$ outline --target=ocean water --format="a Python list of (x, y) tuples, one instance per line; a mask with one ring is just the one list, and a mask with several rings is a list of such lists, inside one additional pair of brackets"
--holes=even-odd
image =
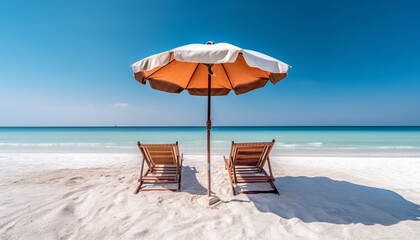
[[(232, 141), (239, 142), (266, 141), (277, 140), (272, 155), (299, 156), (375, 156), (420, 157), (420, 127), (212, 127), (212, 154), (228, 154)], [(0, 127), (0, 153), (49, 152), (100, 152), (133, 153), (138, 152), (136, 142), (149, 143), (164, 143), (179, 142), (180, 150), (186, 154), (206, 154), (206, 129), (202, 127)]]

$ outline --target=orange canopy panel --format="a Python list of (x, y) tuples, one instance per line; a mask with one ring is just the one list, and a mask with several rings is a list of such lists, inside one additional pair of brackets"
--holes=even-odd
[[(180, 93), (186, 88), (191, 95), (207, 96), (208, 92), (208, 68), (206, 64), (179, 61), (175, 60), (172, 53), (169, 63), (163, 66), (159, 66), (149, 70), (135, 73), (135, 77), (137, 81), (143, 84), (148, 80), (152, 88), (158, 90), (173, 93)], [(250, 67), (246, 62), (242, 54), (239, 54), (235, 62), (231, 63), (227, 63), (213, 64), (212, 69), (213, 73), (211, 81), (211, 96), (218, 96), (227, 95), (232, 89), (237, 94), (242, 94), (258, 88), (264, 87), (270, 79), (274, 85), (286, 77), (288, 73), (271, 73), (255, 67)]]

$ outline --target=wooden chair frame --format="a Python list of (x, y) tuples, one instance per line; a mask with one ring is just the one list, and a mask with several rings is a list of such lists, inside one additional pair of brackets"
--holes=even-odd
[[(179, 154), (178, 142), (175, 144), (142, 144), (139, 142), (137, 142), (138, 147), (143, 156), (141, 167), (139, 182), (138, 186), (134, 192), (135, 195), (140, 191), (181, 191), (181, 180), (182, 172), (183, 154)], [(151, 147), (155, 152), (160, 150), (159, 148), (165, 149), (170, 148), (172, 153), (173, 163), (166, 163), (159, 162), (159, 157), (163, 157), (155, 154), (156, 153), (151, 154)], [(175, 189), (167, 189), (159, 188), (161, 189), (151, 188), (143, 189), (141, 188), (143, 184), (149, 184), (147, 183), (162, 184), (173, 183), (177, 183), (178, 187)], [(148, 168), (143, 175), (144, 165), (145, 161), (148, 167)]]
[[(271, 165), (269, 155), (274, 145), (275, 141), (274, 138), (272, 142), (237, 143), (232, 142), (232, 145), (229, 158), (228, 160), (224, 155), (225, 168), (228, 172), (234, 197), (236, 194), (235, 187), (239, 183), (254, 183), (265, 182), (269, 183), (272, 188), (271, 190), (251, 191), (240, 191), (237, 193), (274, 193), (280, 195), (274, 184), (275, 179), (272, 173)], [(251, 153), (255, 154), (247, 159), (237, 154), (242, 150), (240, 149), (251, 149)], [(268, 164), (269, 174), (263, 169), (266, 163)], [(262, 151), (252, 150), (253, 147), (262, 149)]]

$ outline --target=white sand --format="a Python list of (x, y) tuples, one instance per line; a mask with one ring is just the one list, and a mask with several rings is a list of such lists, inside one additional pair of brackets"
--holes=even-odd
[(206, 191), (205, 156), (185, 156), (182, 192), (142, 192), (137, 195), (133, 194), (139, 174), (139, 155), (125, 154), (0, 154), (0, 239), (188, 239), (297, 239), (420, 239), (420, 158), (414, 158), (301, 158), (273, 158), (273, 164), (276, 183), (281, 195), (266, 194), (233, 196), (228, 178), (220, 157), (215, 157), (213, 164), (213, 190), (224, 202), (209, 208), (201, 205), (199, 200)]

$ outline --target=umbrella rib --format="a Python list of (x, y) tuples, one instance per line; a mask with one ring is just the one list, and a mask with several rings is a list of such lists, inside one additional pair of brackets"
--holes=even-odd
[(187, 89), (196, 71), (200, 63), (197, 63), (197, 64), (188, 82), (185, 88), (186, 89)]
[(174, 59), (172, 60), (168, 63), (155, 71), (146, 77), (144, 78), (147, 79), (156, 73), (170, 64), (176, 60)]
[(225, 73), (225, 74), (227, 77), (232, 89), (233, 89), (233, 86), (229, 77), (229, 75), (228, 75), (226, 70), (223, 64), (223, 62), (221, 65)]

